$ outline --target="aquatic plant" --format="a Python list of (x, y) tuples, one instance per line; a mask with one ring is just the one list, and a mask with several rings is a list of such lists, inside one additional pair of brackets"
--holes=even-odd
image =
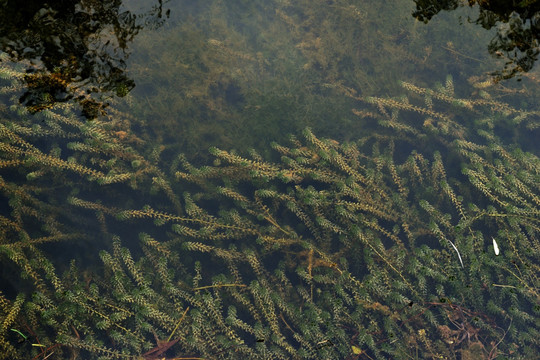
[[(319, 138), (309, 128), (286, 144), (271, 144), (278, 158), (265, 158), (253, 151), (248, 156), (212, 147), (213, 165), (195, 166), (184, 156), (162, 157), (163, 146), (142, 140), (134, 129), (135, 124), (111, 104), (106, 114), (91, 121), (79, 119), (76, 105), (58, 104), (31, 116), (16, 100), (23, 72), (4, 59), (0, 65), (1, 95), (13, 97), (11, 105), (2, 109), (0, 121), (0, 191), (7, 205), (1, 212), (0, 252), (2, 271), (10, 277), (0, 298), (0, 357), (12, 359), (97, 358), (130, 359), (187, 358), (457, 358), (472, 357), (492, 359), (501, 354), (527, 358), (535, 355), (539, 346), (539, 177), (540, 161), (536, 155), (504, 143), (499, 124), (513, 124), (517, 130), (538, 127), (538, 111), (517, 109), (487, 96), (462, 98), (454, 94), (452, 78), (430, 90), (403, 82), (407, 98), (362, 98), (352, 89), (336, 85), (335, 89), (357, 102), (356, 114), (377, 131), (349, 143)], [(497, 256), (491, 247), (493, 236), (502, 251)], [(98, 254), (102, 265), (91, 260)]]

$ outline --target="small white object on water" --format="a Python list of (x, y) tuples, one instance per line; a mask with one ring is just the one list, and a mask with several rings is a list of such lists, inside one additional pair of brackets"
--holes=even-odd
[(451, 241), (447, 239), (456, 252), (458, 256), (460, 263), (462, 267), (463, 269), (464, 267), (464, 265), (460, 254), (457, 248), (452, 241)]
[(499, 249), (498, 245), (495, 239), (492, 237), (493, 242), (493, 246), (494, 250), (496, 256), (498, 256), (500, 252)]

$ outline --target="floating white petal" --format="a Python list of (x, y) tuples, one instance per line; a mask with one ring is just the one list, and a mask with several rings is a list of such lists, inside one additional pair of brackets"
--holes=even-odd
[(492, 237), (493, 242), (493, 246), (495, 254), (495, 255), (499, 255), (500, 252), (499, 249), (498, 245), (495, 239)]

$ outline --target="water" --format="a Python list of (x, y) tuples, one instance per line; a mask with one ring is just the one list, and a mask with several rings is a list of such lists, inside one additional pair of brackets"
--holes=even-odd
[[(538, 68), (498, 82), (493, 73), (503, 69), (506, 59), (490, 56), (487, 48), (497, 29), (487, 31), (468, 20), (477, 18), (479, 9), (466, 7), (436, 15), (427, 25), (413, 19), (413, 2), (317, 1), (235, 1), (124, 2), (95, 9), (98, 21), (81, 5), (62, 11), (42, 11), (34, 19), (43, 41), (60, 52), (42, 51), (23, 36), (3, 50), (17, 49), (20, 60), (2, 58), (1, 202), (0, 281), (0, 347), (5, 358), (211, 358), (473, 358), (530, 357), (538, 352), (538, 175)], [(492, 237), (497, 240), (501, 254), (494, 255)], [(79, 26), (72, 26), (74, 11), (78, 11)], [(83, 24), (99, 29), (97, 36)]]

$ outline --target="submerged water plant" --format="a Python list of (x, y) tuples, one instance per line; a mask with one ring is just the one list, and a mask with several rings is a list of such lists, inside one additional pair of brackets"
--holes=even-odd
[[(271, 144), (276, 156), (267, 159), (254, 151), (246, 156), (212, 147), (213, 165), (196, 166), (180, 153), (171, 159), (162, 155), (163, 147), (138, 134), (131, 119), (110, 105), (107, 114), (90, 121), (80, 119), (76, 105), (59, 104), (33, 115), (15, 101), (0, 111), (0, 192), (7, 205), (0, 213), (0, 267), (9, 279), (0, 299), (0, 359), (108, 358), (112, 359), (247, 358), (471, 358), (493, 359), (500, 355), (531, 358), (539, 347), (539, 179), (540, 161), (536, 155), (504, 143), (500, 124), (514, 124), (517, 130), (538, 127), (538, 111), (518, 109), (488, 97), (459, 98), (455, 95), (451, 77), (431, 90), (403, 82), (406, 98), (362, 98), (342, 85), (335, 88), (358, 103), (354, 113), (377, 130), (348, 143), (321, 138), (306, 128), (301, 137), (291, 136), (288, 144)], [(21, 84), (21, 70), (5, 61), (0, 64), (1, 95), (15, 99)], [(487, 250), (491, 236), (500, 240), (500, 256)], [(41, 347), (19, 339), (31, 336)]]

